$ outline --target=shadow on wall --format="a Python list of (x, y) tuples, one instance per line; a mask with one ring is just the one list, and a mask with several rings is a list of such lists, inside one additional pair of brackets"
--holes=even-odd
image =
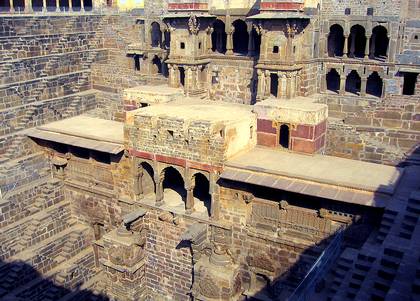
[[(68, 281), (73, 283), (74, 288), (70, 289), (56, 283), (51, 279), (44, 277), (35, 269), (30, 265), (21, 261), (6, 262), (0, 261), (0, 301), (45, 301), (49, 300), (60, 301), (108, 301), (108, 298), (87, 289), (81, 289), (80, 287), (83, 282), (83, 276), (77, 282), (73, 279)], [(72, 277), (72, 274), (67, 277)]]
[[(240, 300), (277, 300), (298, 301), (311, 300), (328, 300), (331, 294), (338, 294), (344, 290), (348, 294), (352, 289), (349, 283), (341, 283), (343, 276), (334, 275), (338, 259), (345, 249), (354, 252), (356, 261), (359, 257), (359, 251), (365, 243), (369, 243), (369, 247), (372, 254), (377, 254), (377, 257), (369, 259), (382, 261), (384, 256), (383, 243), (386, 236), (378, 229), (382, 226), (384, 215), (385, 207), (372, 210), (369, 218), (354, 220), (353, 224), (334, 234), (302, 252), (297, 261), (290, 267), (273, 279), (263, 273), (257, 274), (254, 290), (250, 287), (247, 294)], [(404, 187), (411, 187), (409, 192), (420, 189), (420, 184), (414, 175), (420, 174), (420, 142), (406, 154), (406, 158), (399, 163), (398, 167), (416, 171), (412, 173), (406, 172), (400, 176), (399, 185), (404, 180)], [(405, 247), (405, 253), (411, 253), (413, 262), (404, 263), (416, 266), (420, 257), (420, 252), (407, 240), (406, 246), (390, 245), (386, 248), (395, 247), (395, 251)], [(408, 210), (409, 202), (407, 197), (406, 203), (401, 204), (401, 214)], [(383, 204), (383, 196), (376, 192), (374, 201)], [(333, 283), (334, 279), (342, 284), (335, 293)], [(384, 289), (385, 297), (391, 290), (392, 282)], [(318, 261), (308, 261), (308, 258), (318, 258)], [(383, 191), (388, 186), (382, 186), (378, 190)], [(244, 270), (245, 276), (252, 271)], [(372, 298), (376, 297), (374, 292), (367, 292), (372, 294)], [(401, 294), (414, 294), (405, 291)], [(345, 273), (354, 273), (351, 269)], [(396, 275), (391, 275), (393, 280)], [(416, 218), (420, 218), (419, 213)]]

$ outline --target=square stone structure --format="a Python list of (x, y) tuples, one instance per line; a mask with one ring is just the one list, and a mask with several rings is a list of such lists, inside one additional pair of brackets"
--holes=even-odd
[(253, 111), (258, 114), (258, 125), (257, 129), (258, 143), (260, 145), (271, 147), (282, 147), (293, 151), (312, 154), (315, 153), (321, 153), (325, 148), (328, 111), (328, 107), (323, 104), (315, 103), (312, 98), (299, 97), (289, 101), (270, 98), (256, 104)]

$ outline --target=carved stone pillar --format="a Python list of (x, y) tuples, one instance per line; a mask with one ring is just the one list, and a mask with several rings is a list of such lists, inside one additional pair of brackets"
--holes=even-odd
[(340, 88), (339, 93), (340, 95), (344, 95), (345, 93), (345, 86), (346, 78), (345, 74), (340, 74)]
[(186, 188), (187, 192), (186, 202), (185, 206), (186, 212), (187, 214), (191, 214), (194, 210), (194, 198), (193, 193), (194, 187), (192, 186)]
[(214, 30), (213, 28), (209, 27), (207, 31), (206, 41), (207, 51), (208, 54), (212, 53), (212, 47), (213, 49), (212, 40), (212, 34)]
[(277, 72), (278, 80), (277, 98), (281, 98), (282, 94), (282, 83), (281, 78), (282, 74), (281, 72)]
[(46, 0), (43, 0), (43, 6), (42, 11), (45, 12), (47, 11), (47, 5)]
[(56, 0), (56, 12), (60, 12), (60, 0)]
[(366, 96), (366, 91), (367, 81), (367, 77), (361, 77), (361, 83), (360, 96)]
[(348, 56), (348, 35), (345, 35), (344, 38), (343, 56), (345, 58), (349, 57)]
[(164, 193), (163, 184), (164, 176), (163, 174), (161, 175), (155, 176), (156, 190), (156, 206), (162, 206), (164, 203)]
[(326, 34), (324, 40), (324, 48), (323, 57), (325, 57), (325, 58), (329, 56), (328, 41), (329, 34)]
[(265, 72), (265, 88), (264, 95), (265, 97), (269, 97), (270, 96), (271, 88), (271, 78), (270, 73), (267, 69)]
[(253, 56), (255, 55), (255, 49), (254, 38), (254, 34), (255, 34), (251, 26), (251, 29), (249, 33), (248, 46), (248, 56), (252, 57)]
[(9, 11), (10, 13), (14, 13), (15, 12), (13, 0), (9, 0)]
[(286, 98), (289, 99), (292, 97), (292, 91), (291, 74), (289, 73), (285, 76), (287, 77), (286, 86)]
[(355, 34), (352, 34), (351, 36), (350, 47), (350, 51), (349, 55), (350, 57), (354, 57), (355, 49), (355, 45), (356, 41), (355, 36), (356, 38)]
[(324, 93), (326, 92), (327, 82), (327, 72), (325, 71), (322, 75), (321, 86), (320, 88), (321, 92), (325, 92)]
[(24, 12), (26, 13), (30, 13), (31, 11), (32, 6), (30, 2), (32, 1), (30, 0), (24, 0)]
[(369, 57), (372, 59), (375, 57), (375, 51), (376, 35), (374, 34), (371, 36), (370, 51)]
[(83, 12), (85, 11), (84, 6), (84, 0), (80, 0), (80, 3), (81, 7), (80, 11)]
[(141, 197), (143, 194), (143, 187), (142, 183), (143, 173), (143, 169), (141, 168), (138, 169), (136, 165), (134, 172), (133, 171), (134, 180), (134, 184), (133, 188), (134, 192), (135, 195)]
[(364, 59), (368, 59), (369, 57), (369, 46), (370, 36), (366, 36), (365, 50), (364, 53)]
[(72, 12), (73, 10), (72, 4), (72, 0), (69, 0), (68, 4), (69, 2), (69, 11)]
[(257, 100), (262, 100), (264, 96), (265, 78), (264, 72), (260, 69), (257, 69), (258, 82), (257, 91)]
[(233, 34), (235, 30), (234, 26), (232, 24), (231, 27), (227, 33), (227, 43), (226, 47), (227, 49), (226, 54), (229, 55), (233, 55)]

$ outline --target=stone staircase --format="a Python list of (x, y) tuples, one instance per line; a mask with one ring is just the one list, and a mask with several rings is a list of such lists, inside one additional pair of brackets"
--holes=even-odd
[(419, 183), (420, 170), (419, 166), (411, 166), (406, 168), (404, 175), (392, 199), (385, 208), (378, 231), (372, 233), (360, 250), (349, 248), (344, 250), (326, 278), (325, 290), (315, 296), (314, 300), (373, 300), (414, 300), (420, 298), (420, 270), (419, 266), (420, 254), (420, 181)]

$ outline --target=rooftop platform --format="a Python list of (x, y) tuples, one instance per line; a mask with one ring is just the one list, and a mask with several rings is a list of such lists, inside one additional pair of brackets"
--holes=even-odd
[(317, 99), (308, 97), (296, 97), (290, 100), (274, 98), (269, 98), (255, 104), (253, 111), (257, 113), (260, 119), (280, 120), (283, 122), (287, 122), (297, 124), (316, 125), (328, 118), (328, 107), (324, 104), (316, 103)]
[(237, 104), (233, 104), (225, 102), (207, 101), (196, 98), (189, 98), (185, 97), (182, 99), (160, 105), (152, 106), (140, 109), (136, 113), (146, 116), (159, 116), (167, 118), (173, 118), (182, 119), (186, 121), (192, 121), (196, 120), (201, 121), (207, 121), (213, 123), (217, 123), (222, 122), (226, 124), (232, 124), (244, 119), (248, 119), (250, 120), (255, 117), (252, 111), (252, 106)]
[(404, 170), (399, 168), (329, 156), (317, 155), (312, 156), (293, 153), (280, 150), (257, 147), (252, 150), (228, 160), (221, 178), (233, 180), (299, 193), (350, 203), (378, 207), (383, 207), (395, 190)]
[(116, 154), (124, 150), (124, 135), (123, 131), (124, 123), (85, 116), (78, 116), (73, 118), (65, 119), (60, 121), (54, 122), (29, 130), (27, 135), (31, 137), (65, 144), (109, 153)]

